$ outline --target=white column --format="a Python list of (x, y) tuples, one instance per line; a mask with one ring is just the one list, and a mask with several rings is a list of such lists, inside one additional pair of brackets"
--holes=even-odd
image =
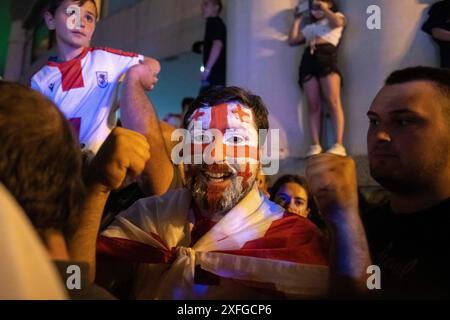
[[(343, 98), (346, 120), (345, 144), (352, 155), (366, 155), (367, 111), (373, 98), (390, 72), (396, 69), (416, 65), (438, 65), (436, 49), (429, 37), (420, 30), (428, 8), (436, 0), (422, 0), (418, 1), (406, 0), (340, 0), (340, 9), (347, 17), (349, 22), (339, 52), (341, 70), (344, 76)], [(228, 84), (241, 86), (250, 89), (263, 98), (270, 110), (272, 127), (280, 127), (284, 143), (282, 147), (288, 147), (290, 157), (304, 156), (310, 138), (307, 119), (306, 106), (298, 85), (298, 69), (303, 51), (301, 47), (290, 48), (285, 41), (292, 21), (292, 8), (297, 4), (297, 0), (227, 0), (228, 30)], [(375, 4), (381, 7), (382, 30), (368, 30), (366, 23), (369, 16), (366, 12), (368, 7)]]
[(22, 28), (23, 21), (17, 20), (12, 22), (9, 41), (8, 44), (8, 51), (4, 75), (5, 80), (14, 81), (19, 81), (22, 71), (24, 59), (25, 46), (26, 42), (26, 30)]
[(292, 16), (292, 10), (297, 0), (227, 0), (228, 51), (227, 76), (228, 85), (235, 85), (249, 89), (263, 98), (270, 111), (271, 128), (280, 128), (282, 155), (299, 156), (303, 145), (305, 128), (303, 124), (303, 116), (300, 92), (297, 82), (297, 77), (300, 55), (300, 48), (290, 48), (286, 42)]
[[(428, 35), (420, 30), (428, 11), (429, 6), (436, 0), (422, 0), (418, 1), (404, 0), (364, 0), (350, 1), (341, 1), (341, 10), (348, 18), (348, 24), (340, 50), (340, 59), (344, 78), (343, 99), (347, 122), (345, 136), (345, 141), (352, 154), (367, 154), (366, 135), (368, 124), (366, 114), (373, 99), (390, 73), (395, 70), (406, 67), (420, 65), (439, 66), (438, 53), (432, 41)], [(366, 9), (371, 5), (377, 5), (381, 10), (381, 30), (369, 30), (366, 23), (369, 16)]]

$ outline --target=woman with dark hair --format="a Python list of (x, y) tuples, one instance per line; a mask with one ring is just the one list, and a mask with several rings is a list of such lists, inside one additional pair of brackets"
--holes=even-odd
[(298, 215), (308, 219), (311, 209), (311, 201), (309, 195), (309, 191), (305, 178), (295, 175), (285, 175), (278, 179), (274, 184), (270, 190), (270, 200), (276, 203), (285, 209), (289, 213)]
[(313, 222), (317, 227), (323, 231), (326, 231), (326, 225), (313, 200), (310, 196), (310, 191), (305, 178), (297, 175), (284, 175), (276, 181), (270, 190), (270, 200), (276, 203), (285, 209), (288, 214), (294, 214), (304, 218), (307, 218)]
[[(341, 13), (335, 11), (335, 6), (333, 0), (319, 0), (309, 1), (311, 8), (306, 5), (307, 0), (302, 0), (295, 11), (295, 19), (290, 31), (288, 43), (292, 46), (307, 44), (301, 63), (299, 73), (299, 83), (305, 93), (309, 110), (309, 118), (312, 140), (312, 144), (306, 156), (319, 155), (322, 151), (320, 140), (322, 104), (327, 102), (334, 127), (335, 145), (326, 152), (346, 157), (346, 151), (343, 145), (344, 123), (344, 116), (341, 98), (341, 89), (342, 77), (337, 65), (337, 51), (346, 23), (346, 17)], [(310, 12), (310, 21), (304, 22), (304, 14)], [(307, 11), (300, 8), (308, 8)]]

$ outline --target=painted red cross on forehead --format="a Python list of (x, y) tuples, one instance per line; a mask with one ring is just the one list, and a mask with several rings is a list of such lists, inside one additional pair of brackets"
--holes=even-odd
[(220, 104), (222, 105), (218, 105), (211, 108), (211, 119), (210, 128), (218, 129), (219, 130), (224, 134), (227, 129), (229, 128), (228, 117), (228, 104)]
[[(235, 109), (233, 112), (233, 114), (237, 115), (242, 122), (247, 122), (248, 124), (250, 118), (249, 114), (245, 111), (244, 110), (241, 105), (237, 105), (236, 111)], [(244, 118), (245, 117), (247, 118)]]
[(191, 121), (198, 121), (201, 117), (205, 115), (206, 114), (199, 109), (197, 109), (195, 113), (192, 117)]
[(208, 127), (208, 121), (209, 123), (209, 129), (216, 129), (224, 133), (228, 129), (234, 126), (241, 124), (245, 126), (252, 125), (252, 115), (251, 110), (237, 103), (230, 103), (225, 103), (217, 105), (210, 107), (206, 106), (203, 108), (197, 109), (191, 117), (190, 120), (192, 122), (201, 122), (202, 127), (204, 128)]
[[(190, 121), (189, 128), (192, 141), (191, 150), (198, 156), (207, 154), (216, 159), (239, 159), (243, 160), (248, 159), (259, 161), (258, 137), (258, 133), (253, 123), (251, 109), (234, 102), (218, 104), (212, 107), (207, 106), (200, 108), (191, 116)], [(197, 144), (202, 144), (202, 148), (196, 148)], [(216, 135), (220, 132), (220, 136)]]

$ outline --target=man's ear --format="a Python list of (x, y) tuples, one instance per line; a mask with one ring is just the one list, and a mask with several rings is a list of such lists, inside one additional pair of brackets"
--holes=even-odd
[(48, 11), (44, 13), (44, 19), (49, 30), (54, 30), (56, 29), (55, 20), (53, 16), (50, 12), (49, 13)]

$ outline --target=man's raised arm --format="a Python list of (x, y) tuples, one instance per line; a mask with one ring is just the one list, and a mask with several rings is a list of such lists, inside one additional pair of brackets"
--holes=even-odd
[(366, 296), (369, 292), (367, 286), (367, 268), (372, 264), (364, 228), (361, 221), (359, 212), (357, 186), (356, 169), (354, 162), (351, 158), (325, 154), (309, 158), (306, 165), (306, 174), (309, 186), (316, 202), (327, 223), (330, 233), (330, 282), (331, 294), (335, 297), (344, 296)]
[(152, 90), (158, 81), (157, 76), (160, 70), (159, 62), (151, 58), (145, 58), (144, 62), (131, 68), (127, 73), (124, 81), (122, 95), (120, 102), (121, 114), (121, 120), (124, 127), (142, 134), (147, 138), (152, 156), (151, 160), (147, 163), (143, 173), (138, 180), (140, 186), (146, 194), (151, 195), (156, 194), (160, 195), (165, 193), (168, 189), (172, 181), (174, 174), (174, 169), (170, 158), (170, 154), (166, 147), (159, 123), (158, 118), (153, 105), (145, 92)]

